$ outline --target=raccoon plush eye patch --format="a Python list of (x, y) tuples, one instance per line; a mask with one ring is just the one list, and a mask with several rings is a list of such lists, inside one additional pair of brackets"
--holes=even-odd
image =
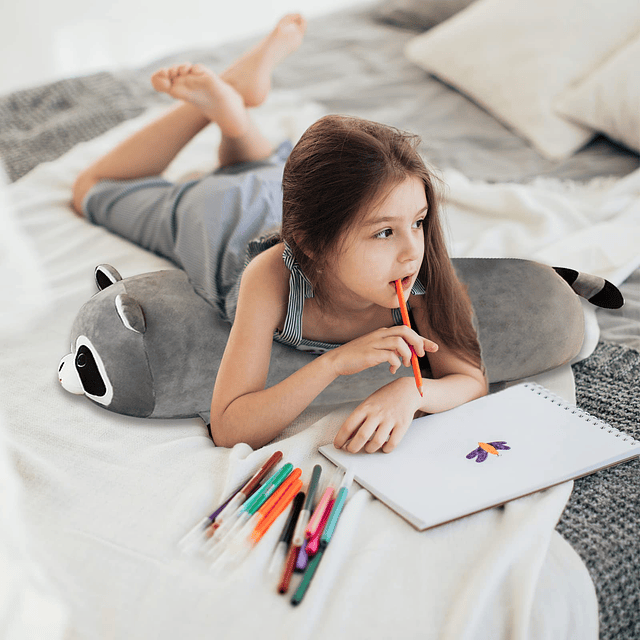
[(81, 381), (83, 387), (88, 394), (98, 397), (104, 396), (106, 392), (106, 387), (103, 380), (94, 357), (91, 351), (85, 344), (79, 347), (75, 360), (75, 366)]

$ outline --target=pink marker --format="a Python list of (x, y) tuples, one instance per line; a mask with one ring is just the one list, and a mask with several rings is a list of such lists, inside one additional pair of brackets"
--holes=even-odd
[(325, 490), (311, 517), (305, 532), (305, 537), (309, 540), (313, 538), (321, 524), (323, 518), (327, 509), (328, 502), (333, 498), (334, 491), (333, 487), (328, 486)]
[(322, 534), (335, 501), (332, 498), (327, 504), (326, 508), (323, 514), (319, 525), (313, 535), (308, 538), (308, 542), (305, 548), (307, 555), (311, 556), (315, 555), (318, 550)]

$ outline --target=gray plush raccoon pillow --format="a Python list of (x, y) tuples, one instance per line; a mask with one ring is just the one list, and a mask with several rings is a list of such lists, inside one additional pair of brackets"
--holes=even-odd
[[(131, 416), (159, 418), (179, 418), (200, 416), (207, 422), (215, 378), (228, 337), (229, 325), (219, 318), (215, 309), (195, 292), (182, 270), (171, 270), (148, 273), (122, 279), (117, 271), (109, 265), (99, 265), (95, 273), (99, 291), (80, 310), (71, 329), (71, 352), (61, 360), (58, 377), (66, 390), (86, 397), (109, 410)], [(599, 306), (617, 308), (624, 302), (617, 288), (601, 278), (520, 259), (461, 258), (452, 260), (459, 277), (467, 287), (474, 307), (478, 334), (489, 383), (517, 380), (549, 370), (569, 361), (581, 350), (584, 334), (584, 315), (577, 293)], [(288, 376), (315, 356), (274, 343), (267, 386), (272, 385)]]

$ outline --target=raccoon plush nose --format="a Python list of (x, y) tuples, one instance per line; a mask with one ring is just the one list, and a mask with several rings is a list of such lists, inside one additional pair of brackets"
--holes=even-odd
[(63, 357), (59, 366), (59, 380), (65, 390), (76, 395), (84, 395), (84, 390), (74, 364), (74, 355), (71, 353)]

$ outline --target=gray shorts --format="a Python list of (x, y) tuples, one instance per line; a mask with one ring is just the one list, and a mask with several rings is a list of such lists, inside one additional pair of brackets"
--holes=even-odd
[(186, 272), (195, 290), (217, 308), (223, 318), (232, 322), (228, 309), (235, 309), (237, 300), (226, 300), (230, 296), (237, 296), (237, 284), (245, 265), (248, 245), (251, 240), (279, 230), (282, 217), (282, 175), (285, 161), (293, 147), (286, 141), (265, 161), (238, 164), (220, 169), (197, 180), (176, 184), (159, 177), (121, 181), (107, 180), (99, 182), (88, 193), (83, 202), (83, 211), (89, 221), (102, 226), (144, 248), (169, 259)]

